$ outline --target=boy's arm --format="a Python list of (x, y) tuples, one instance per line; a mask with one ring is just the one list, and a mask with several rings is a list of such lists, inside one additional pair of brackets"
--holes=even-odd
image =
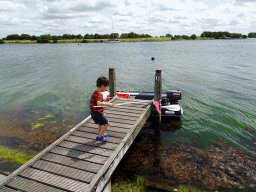
[(102, 102), (98, 100), (97, 102), (97, 106), (106, 106), (113, 107), (115, 105), (112, 103), (108, 103)]

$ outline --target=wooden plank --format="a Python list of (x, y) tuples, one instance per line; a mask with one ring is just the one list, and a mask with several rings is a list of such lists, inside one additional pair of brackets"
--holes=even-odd
[[(136, 119), (132, 120), (121, 119), (117, 119), (113, 116), (109, 117), (105, 117), (108, 119), (109, 123), (121, 123), (120, 127), (121, 126), (125, 125), (123, 124), (133, 125), (134, 123), (135, 121), (136, 123)], [(90, 122), (88, 123), (94, 123), (93, 119), (92, 119), (88, 121)]]
[(116, 118), (112, 116), (113, 117), (107, 117), (107, 118), (109, 121), (109, 123), (113, 123), (111, 122), (116, 123), (122, 123), (124, 126), (124, 124), (133, 125), (136, 121), (137, 119), (132, 120), (120, 119)]
[(17, 192), (17, 191), (8, 187), (3, 186), (3, 187), (0, 188), (0, 191), (3, 192)]
[(105, 110), (104, 113), (105, 116), (109, 115), (107, 114), (111, 114), (126, 115), (132, 117), (138, 117), (139, 118), (141, 113), (136, 113), (138, 114), (131, 112), (130, 113), (126, 111), (127, 112), (122, 111), (112, 110)]
[(30, 168), (28, 168), (20, 174), (22, 176), (26, 178), (40, 182), (53, 187), (57, 187), (61, 189), (68, 190), (74, 192), (78, 192), (85, 191), (88, 185), (86, 183), (63, 177), (64, 176), (60, 176), (45, 172), (35, 169), (28, 167)]
[(108, 157), (109, 156), (112, 154), (113, 150), (106, 149), (102, 148), (96, 148), (92, 146), (86, 145), (81, 144), (67, 141), (65, 141), (61, 142), (58, 146), (59, 146), (71, 149), (76, 148), (74, 149), (79, 150), (85, 152), (92, 153)]
[(93, 178), (96, 174), (73, 168), (66, 166), (61, 165), (54, 163), (48, 162), (43, 160), (39, 160), (31, 167), (35, 168), (51, 173), (62, 176), (64, 176), (67, 178), (73, 179), (79, 181), (87, 183), (87, 184), (90, 183)]
[(103, 114), (108, 118), (113, 118), (125, 120), (134, 121), (135, 120), (136, 121), (139, 117), (140, 116), (135, 117), (133, 116), (129, 116), (129, 114), (123, 115), (118, 114), (114, 114), (110, 113), (111, 114), (106, 115), (108, 114)]
[(79, 159), (65, 156), (59, 155), (52, 153), (47, 153), (46, 155), (41, 158), (44, 160), (45, 160), (67, 166), (84, 170), (89, 172), (96, 173), (99, 171), (102, 166), (103, 165), (93, 163)]
[[(95, 138), (99, 135), (98, 134), (83, 132), (77, 131), (73, 133), (72, 134), (72, 135), (86, 138), (90, 138), (90, 139), (94, 138), (97, 139)], [(111, 142), (119, 144), (122, 140), (123, 139), (112, 137), (114, 136), (108, 135), (108, 142)]]
[[(126, 134), (124, 133), (119, 132), (111, 131), (108, 129), (107, 128), (106, 133), (108, 133), (109, 136), (113, 136), (116, 137), (124, 139), (122, 138), (124, 138)], [(97, 127), (92, 128), (90, 127), (81, 127), (77, 130), (87, 132), (98, 134), (99, 134), (98, 129)]]
[(50, 152), (61, 155), (63, 155), (74, 158), (81, 159), (95, 163), (102, 164), (103, 164), (107, 161), (108, 157), (98, 155), (90, 153), (83, 152), (72, 149), (69, 149), (61, 147), (56, 146), (56, 147), (51, 150)]
[(141, 114), (142, 110), (140, 109), (136, 110), (133, 108), (121, 107), (120, 105), (119, 107), (115, 106), (116, 107), (109, 107), (104, 109), (104, 112), (111, 111), (118, 111), (130, 113)]
[[(111, 130), (115, 131), (113, 130), (118, 130), (119, 127), (120, 129), (119, 133), (120, 132), (125, 132), (125, 130), (120, 130), (123, 129), (129, 129), (133, 126), (130, 124), (126, 124), (115, 122), (110, 122), (110, 124), (108, 128), (106, 129)], [(90, 124), (90, 128), (91, 126), (99, 128), (98, 127), (98, 125), (93, 122), (93, 120), (89, 122), (83, 125), (85, 126), (89, 126)], [(112, 129), (113, 128), (115, 129)]]
[(93, 146), (98, 147), (114, 150), (118, 147), (118, 144), (107, 142), (98, 141), (95, 139), (90, 139), (84, 138), (73, 136), (69, 136), (66, 140), (73, 142), (75, 142), (79, 143)]
[[(129, 130), (131, 126), (132, 128), (132, 125), (129, 125), (125, 124), (124, 127), (116, 127), (111, 125), (114, 124), (118, 124), (116, 123), (110, 122), (110, 124), (107, 129), (109, 131), (113, 131), (126, 134)], [(98, 130), (98, 125), (97, 125), (94, 123), (88, 123), (85, 125), (81, 127), (86, 127), (97, 128)]]
[[(33, 180), (28, 179), (18, 176), (14, 178), (16, 179), (15, 180), (9, 183), (8, 186), (15, 188), (15, 189), (24, 191), (29, 192), (37, 192), (41, 191), (41, 192), (45, 191), (54, 192), (65, 192), (68, 190), (63, 190), (56, 188), (40, 183)], [(16, 192), (18, 191), (14, 190), (12, 190)], [(2, 190), (2, 189), (0, 190), (1, 192)]]
[(143, 112), (144, 109), (145, 111), (145, 109), (148, 105), (139, 106), (134, 104), (135, 105), (129, 104), (131, 105), (117, 105), (114, 107), (109, 107), (107, 108), (116, 109), (121, 109), (132, 110), (136, 111), (134, 110), (138, 111)]

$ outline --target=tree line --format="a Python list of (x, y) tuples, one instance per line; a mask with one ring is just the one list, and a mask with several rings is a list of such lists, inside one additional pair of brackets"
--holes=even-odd
[[(121, 38), (123, 39), (128, 38), (149, 38), (153, 36), (146, 34), (139, 34), (132, 32), (129, 33), (123, 33), (120, 35), (117, 33), (105, 34), (103, 35), (95, 33), (96, 34), (88, 34), (88, 33), (83, 36), (80, 34), (76, 35), (66, 34), (57, 36), (48, 34), (37, 36), (33, 35), (33, 36), (28, 35), (30, 34), (20, 34), (22, 35), (15, 34), (9, 35), (1, 40), (0, 39), (0, 43), (4, 43), (3, 39), (4, 40), (35, 40), (39, 43), (49, 43), (51, 39), (55, 44), (59, 40), (80, 39), (84, 39), (83, 42), (89, 42), (85, 39), (109, 39), (116, 38), (114, 39)], [(205, 31), (200, 35), (202, 38), (206, 38), (205, 37), (218, 39), (223, 38), (247, 38), (247, 36), (240, 33), (219, 32), (215, 32)], [(190, 40), (192, 39), (194, 40), (198, 37), (194, 34), (190, 35), (192, 36), (182, 35), (176, 35), (172, 36), (171, 34), (167, 34), (164, 36), (159, 36), (162, 37), (167, 37), (173, 39), (171, 40), (176, 40), (183, 39)], [(256, 33), (251, 31), (248, 35), (249, 38), (256, 38)]]
[[(204, 31), (201, 35), (202, 38), (207, 37), (218, 39), (225, 38), (247, 38), (247, 36), (245, 35), (240, 34), (242, 33), (233, 33), (225, 32), (219, 31), (221, 32), (216, 32)], [(256, 33), (252, 32), (248, 34), (248, 37), (251, 38), (256, 38)]]
[(39, 36), (34, 36), (36, 35), (31, 36), (28, 34), (20, 34), (22, 35), (15, 34), (9, 35), (1, 40), (37, 40), (41, 41), (46, 40), (52, 40), (54, 41), (59, 40), (78, 39), (103, 39), (122, 38), (140, 38), (153, 37), (147, 34), (139, 34), (132, 32), (129, 33), (122, 33), (119, 37), (119, 34), (117, 33), (105, 34), (103, 35), (95, 33), (96, 34), (88, 34), (88, 33), (83, 36), (80, 34), (76, 35), (66, 34), (57, 36), (48, 34), (43, 35)]

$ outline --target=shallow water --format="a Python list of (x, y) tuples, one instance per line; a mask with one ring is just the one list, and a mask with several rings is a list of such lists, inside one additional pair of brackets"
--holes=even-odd
[[(108, 76), (108, 69), (113, 66), (116, 72), (117, 90), (153, 91), (155, 70), (162, 69), (162, 92), (172, 89), (180, 89), (182, 93), (181, 105), (184, 111), (184, 116), (180, 122), (172, 121), (161, 127), (160, 137), (162, 146), (174, 143), (182, 144), (183, 140), (187, 139), (194, 143), (198, 149), (208, 148), (216, 141), (225, 141), (230, 145), (251, 153), (255, 153), (256, 112), (255, 103), (256, 89), (255, 91), (256, 52), (255, 48), (256, 40), (249, 39), (247, 40), (220, 40), (130, 43), (123, 43), (112, 45), (100, 43), (96, 44), (46, 44), (40, 45), (36, 44), (0, 45), (0, 109), (1, 117), (0, 121), (1, 137), (17, 138), (24, 140), (24, 147), (35, 150), (39, 152), (89, 115), (89, 99), (96, 86), (96, 80), (100, 75)], [(12, 141), (7, 146), (16, 148)], [(155, 56), (154, 62), (150, 59)]]

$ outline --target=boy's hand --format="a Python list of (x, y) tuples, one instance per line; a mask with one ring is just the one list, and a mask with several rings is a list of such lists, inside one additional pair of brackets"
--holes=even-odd
[(114, 104), (112, 103), (108, 103), (110, 107), (114, 107)]

